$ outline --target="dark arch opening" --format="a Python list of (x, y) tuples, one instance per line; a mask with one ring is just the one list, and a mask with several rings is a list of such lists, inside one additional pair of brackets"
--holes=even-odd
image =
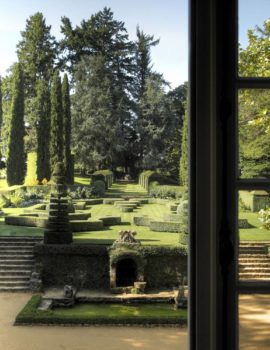
[(116, 286), (119, 287), (133, 286), (137, 278), (137, 266), (134, 260), (133, 259), (127, 258), (128, 259), (123, 259), (118, 262), (116, 266)]

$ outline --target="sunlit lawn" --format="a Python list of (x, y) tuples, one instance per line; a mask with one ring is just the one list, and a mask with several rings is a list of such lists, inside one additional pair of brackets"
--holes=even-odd
[(242, 212), (239, 214), (239, 218), (246, 218), (251, 226), (250, 228), (244, 229), (240, 229), (240, 240), (256, 240), (260, 241), (269, 240), (270, 242), (270, 230), (263, 229), (259, 228), (263, 225), (262, 224), (258, 219), (258, 213), (248, 212)]
[(16, 319), (16, 324), (21, 323), (31, 324), (36, 323), (84, 323), (98, 323), (101, 321), (107, 323), (117, 323), (128, 324), (133, 321), (140, 320), (140, 323), (152, 321), (160, 323), (171, 323), (186, 324), (187, 318), (187, 309), (174, 309), (173, 304), (146, 304), (134, 305), (112, 304), (78, 304), (71, 308), (55, 308), (51, 310), (42, 311), (38, 309), (41, 297), (36, 295), (31, 298), (24, 308), (18, 315)]

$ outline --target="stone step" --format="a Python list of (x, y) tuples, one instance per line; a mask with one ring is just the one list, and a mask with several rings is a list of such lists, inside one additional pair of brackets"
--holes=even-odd
[[(1, 266), (0, 269), (0, 276), (30, 276), (32, 271), (29, 269), (21, 269), (21, 270), (16, 267), (16, 269), (3, 269)], [(7, 266), (10, 267), (10, 265)]]
[(267, 273), (269, 272), (270, 274), (270, 267), (254, 267), (244, 266), (246, 267), (241, 267), (240, 269), (240, 273), (245, 272), (252, 272), (256, 273), (254, 272), (264, 273), (266, 272)]
[(254, 247), (249, 248), (245, 247), (247, 248), (240, 248), (239, 251), (240, 255), (242, 252), (243, 254), (247, 253), (252, 254), (267, 254), (267, 252), (266, 248), (263, 247), (259, 248), (252, 248)]
[(2, 241), (7, 242), (20, 242), (33, 243), (37, 243), (42, 241), (42, 237), (29, 237), (23, 236), (19, 237), (11, 236), (0, 236), (0, 245)]
[(270, 272), (268, 273), (264, 272), (266, 273), (259, 273), (255, 272), (257, 273), (247, 272), (242, 272), (238, 274), (240, 275), (238, 276), (245, 277), (251, 277), (255, 278), (260, 277), (265, 277), (270, 278)]
[(240, 254), (238, 258), (239, 260), (242, 259), (252, 258), (255, 259), (262, 259), (260, 258), (269, 259), (270, 261), (270, 256), (269, 256), (266, 254), (241, 254), (241, 256)]
[(0, 241), (0, 247), (3, 248), (8, 247), (13, 248), (29, 248), (29, 249), (34, 247), (37, 243), (35, 242), (18, 242), (4, 241)]
[(241, 280), (256, 281), (269, 281), (270, 279), (270, 277), (268, 276), (264, 276), (260, 277), (252, 275), (247, 275), (243, 276), (239, 276), (240, 281)]
[(13, 255), (20, 254), (20, 255), (24, 254), (28, 255), (29, 254), (33, 255), (33, 249), (24, 249), (26, 248), (20, 249), (1, 249), (0, 247), (0, 258), (1, 260), (1, 256), (6, 255)]
[(12, 261), (9, 265), (5, 260), (5, 263), (0, 263), (0, 270), (3, 271), (19, 270), (22, 271), (27, 270), (27, 271), (31, 270), (32, 265), (33, 267), (33, 262), (26, 263), (25, 261), (22, 263), (14, 263), (14, 261)]
[(0, 288), (3, 287), (18, 287), (29, 288), (29, 280), (27, 281), (0, 281)]
[(0, 292), (29, 292), (29, 288), (27, 285), (26, 287), (24, 286), (20, 287), (22, 286), (17, 287), (19, 286), (14, 287), (16, 286), (11, 287), (9, 286), (1, 286), (0, 288)]
[[(13, 253), (6, 254), (0, 253), (0, 261), (8, 259), (11, 259), (16, 258), (17, 255), (15, 254), (11, 254)], [(34, 256), (34, 254), (24, 253), (20, 254), (18, 254), (20, 259), (24, 260), (25, 259), (32, 259)]]
[(256, 262), (251, 262), (239, 263), (239, 267), (247, 267), (245, 266), (250, 267), (269, 267), (270, 269), (270, 262), (258, 262), (254, 261)]
[(28, 284), (30, 277), (31, 276), (24, 275), (13, 275), (9, 276), (0, 276), (0, 283), (3, 282), (7, 282), (11, 281), (12, 282), (19, 282), (17, 283), (24, 282), (22, 283), (27, 282)]
[(30, 258), (28, 258), (22, 259), (21, 257), (17, 258), (17, 257), (13, 259), (3, 259), (0, 263), (0, 268), (4, 265), (23, 265), (30, 264), (30, 265), (34, 264), (34, 259)]

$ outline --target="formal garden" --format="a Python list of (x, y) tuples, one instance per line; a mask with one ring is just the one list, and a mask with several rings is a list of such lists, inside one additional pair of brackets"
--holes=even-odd
[[(67, 16), (61, 19), (62, 39), (58, 41), (53, 37), (42, 13), (38, 12), (28, 18), (17, 47), (18, 60), (0, 81), (0, 124), (1, 132), (0, 157), (0, 291), (30, 291), (34, 294), (16, 319), (15, 324), (118, 324), (187, 325), (187, 275), (188, 245), (188, 139), (187, 82), (172, 89), (161, 73), (154, 70), (151, 59), (151, 49), (159, 44), (159, 40), (137, 27), (135, 40), (129, 38), (124, 22), (116, 20), (111, 9), (105, 7), (75, 27)], [(239, 197), (240, 279), (270, 279), (270, 261), (268, 250), (270, 239), (269, 193), (261, 191), (240, 191)], [(256, 118), (267, 110), (268, 102), (265, 93), (250, 91), (239, 93), (240, 145), (239, 174), (244, 178), (269, 176), (270, 169), (263, 155), (269, 145), (263, 120)], [(248, 48), (241, 51), (241, 70), (247, 69), (247, 56), (252, 44), (251, 40)], [(254, 252), (261, 258), (258, 264), (254, 259)]]

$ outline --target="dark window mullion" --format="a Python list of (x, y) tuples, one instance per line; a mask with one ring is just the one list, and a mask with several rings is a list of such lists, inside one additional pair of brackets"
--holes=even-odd
[(236, 181), (236, 184), (237, 190), (270, 190), (270, 178), (268, 179), (263, 179), (255, 178), (253, 179), (240, 179)]
[(270, 78), (238, 78), (236, 81), (236, 85), (238, 89), (270, 89)]
[(270, 294), (270, 280), (266, 280), (264, 281), (239, 281), (237, 285), (237, 287), (239, 294)]

